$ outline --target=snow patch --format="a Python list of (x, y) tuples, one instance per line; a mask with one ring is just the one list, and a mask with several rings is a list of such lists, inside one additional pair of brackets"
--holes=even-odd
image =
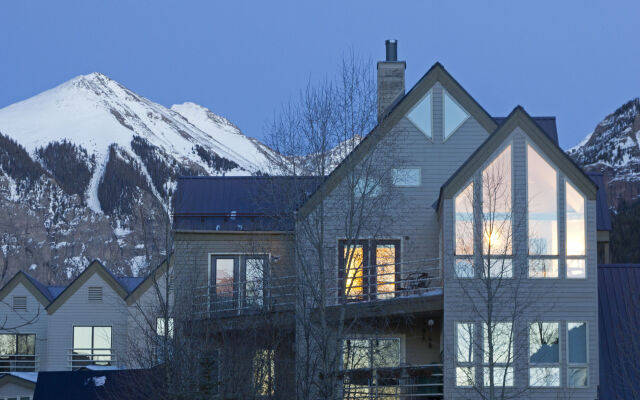
[(37, 264), (32, 264), (29, 266), (29, 270), (32, 271), (33, 271), (37, 269)]
[(98, 387), (100, 386), (104, 386), (106, 381), (106, 376), (98, 376), (100, 377), (95, 377), (91, 378), (93, 382), (94, 386)]
[(135, 277), (139, 276), (139, 274), (140, 270), (147, 267), (146, 257), (144, 256), (136, 256), (130, 259), (130, 266), (132, 274)]

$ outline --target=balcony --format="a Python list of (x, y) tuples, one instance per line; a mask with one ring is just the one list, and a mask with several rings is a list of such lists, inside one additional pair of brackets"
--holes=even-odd
[(0, 355), (0, 373), (17, 372), (37, 372), (39, 367), (39, 358), (37, 355), (17, 354), (11, 355)]
[(296, 282), (295, 276), (286, 276), (284, 277), (273, 277), (267, 280), (252, 280), (198, 287), (194, 288), (194, 309), (196, 315), (200, 317), (229, 316), (267, 312), (292, 311), (295, 304)]
[(365, 369), (346, 370), (342, 372), (343, 390), (343, 400), (364, 400), (383, 399), (394, 400), (443, 399), (443, 376), (441, 364), (428, 364), (426, 365), (416, 365), (391, 368)]
[(67, 359), (69, 368), (74, 369), (95, 365), (96, 366), (114, 366), (116, 361), (115, 355), (113, 349), (107, 348), (102, 349), (96, 348), (74, 348), (68, 350), (68, 354)]

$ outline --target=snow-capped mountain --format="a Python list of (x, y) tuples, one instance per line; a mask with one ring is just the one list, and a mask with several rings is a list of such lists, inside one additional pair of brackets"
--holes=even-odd
[(54, 88), (0, 110), (0, 257), (0, 285), (18, 269), (28, 269), (43, 280), (56, 281), (71, 278), (93, 258), (98, 258), (118, 273), (141, 273), (164, 252), (163, 240), (172, 194), (178, 175), (247, 175), (270, 171), (271, 160), (279, 155), (257, 140), (246, 136), (231, 122), (194, 103), (186, 103), (166, 108), (139, 95), (99, 72), (77, 77)]
[(630, 202), (640, 199), (640, 98), (635, 98), (605, 117), (596, 127), (592, 133), (588, 134), (582, 142), (568, 151), (569, 155), (586, 170), (602, 172), (608, 185), (609, 205), (616, 207), (623, 201)]

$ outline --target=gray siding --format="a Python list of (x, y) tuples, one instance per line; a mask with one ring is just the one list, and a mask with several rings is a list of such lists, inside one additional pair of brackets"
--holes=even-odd
[[(514, 230), (516, 234), (514, 246), (514, 281), (519, 279), (519, 271), (525, 271), (521, 284), (519, 299), (528, 303), (528, 307), (516, 321), (514, 350), (523, 352), (520, 357), (516, 352), (515, 367), (515, 385), (521, 389), (528, 387), (528, 324), (537, 321), (560, 322), (560, 367), (561, 387), (557, 389), (528, 389), (520, 398), (555, 399), (559, 396), (568, 396), (574, 399), (593, 399), (597, 397), (598, 374), (597, 276), (596, 215), (595, 200), (587, 200), (585, 217), (587, 241), (586, 254), (587, 279), (567, 279), (564, 258), (565, 238), (564, 209), (560, 200), (558, 207), (559, 227), (559, 279), (526, 279), (527, 257), (526, 230), (526, 219), (521, 223), (516, 222), (519, 217), (526, 216), (527, 197), (526, 176), (526, 133), (517, 128), (508, 140), (513, 140), (513, 151), (514, 169), (513, 174), (514, 210), (523, 210), (522, 214), (514, 211)], [(444, 286), (445, 378), (445, 393), (448, 398), (466, 398), (471, 393), (469, 389), (455, 388), (455, 363), (454, 322), (479, 321), (480, 316), (471, 311), (468, 298), (464, 293), (463, 286), (469, 284), (455, 278), (453, 273), (455, 236), (453, 201), (447, 198), (443, 204), (443, 214), (442, 227), (445, 240), (444, 247), (445, 278)], [(567, 322), (579, 322), (586, 321), (588, 326), (589, 387), (584, 389), (567, 389)], [(506, 315), (511, 304), (501, 304), (496, 313)], [(558, 183), (558, 195), (561, 200), (564, 193), (564, 183)], [(475, 360), (480, 360), (482, 355), (478, 349)], [(559, 182), (563, 182), (564, 176), (559, 170)], [(477, 372), (477, 380), (482, 376)], [(477, 331), (482, 328), (477, 324)]]
[(0, 385), (0, 398), (11, 398), (15, 397), (18, 398), (21, 396), (32, 397), (35, 389), (28, 388), (22, 385), (11, 382), (9, 382), (3, 385)]

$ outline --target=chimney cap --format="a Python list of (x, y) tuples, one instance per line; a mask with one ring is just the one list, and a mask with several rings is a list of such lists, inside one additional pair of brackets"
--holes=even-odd
[(389, 62), (397, 62), (397, 40), (393, 39), (389, 39), (385, 41), (386, 53), (386, 61)]

